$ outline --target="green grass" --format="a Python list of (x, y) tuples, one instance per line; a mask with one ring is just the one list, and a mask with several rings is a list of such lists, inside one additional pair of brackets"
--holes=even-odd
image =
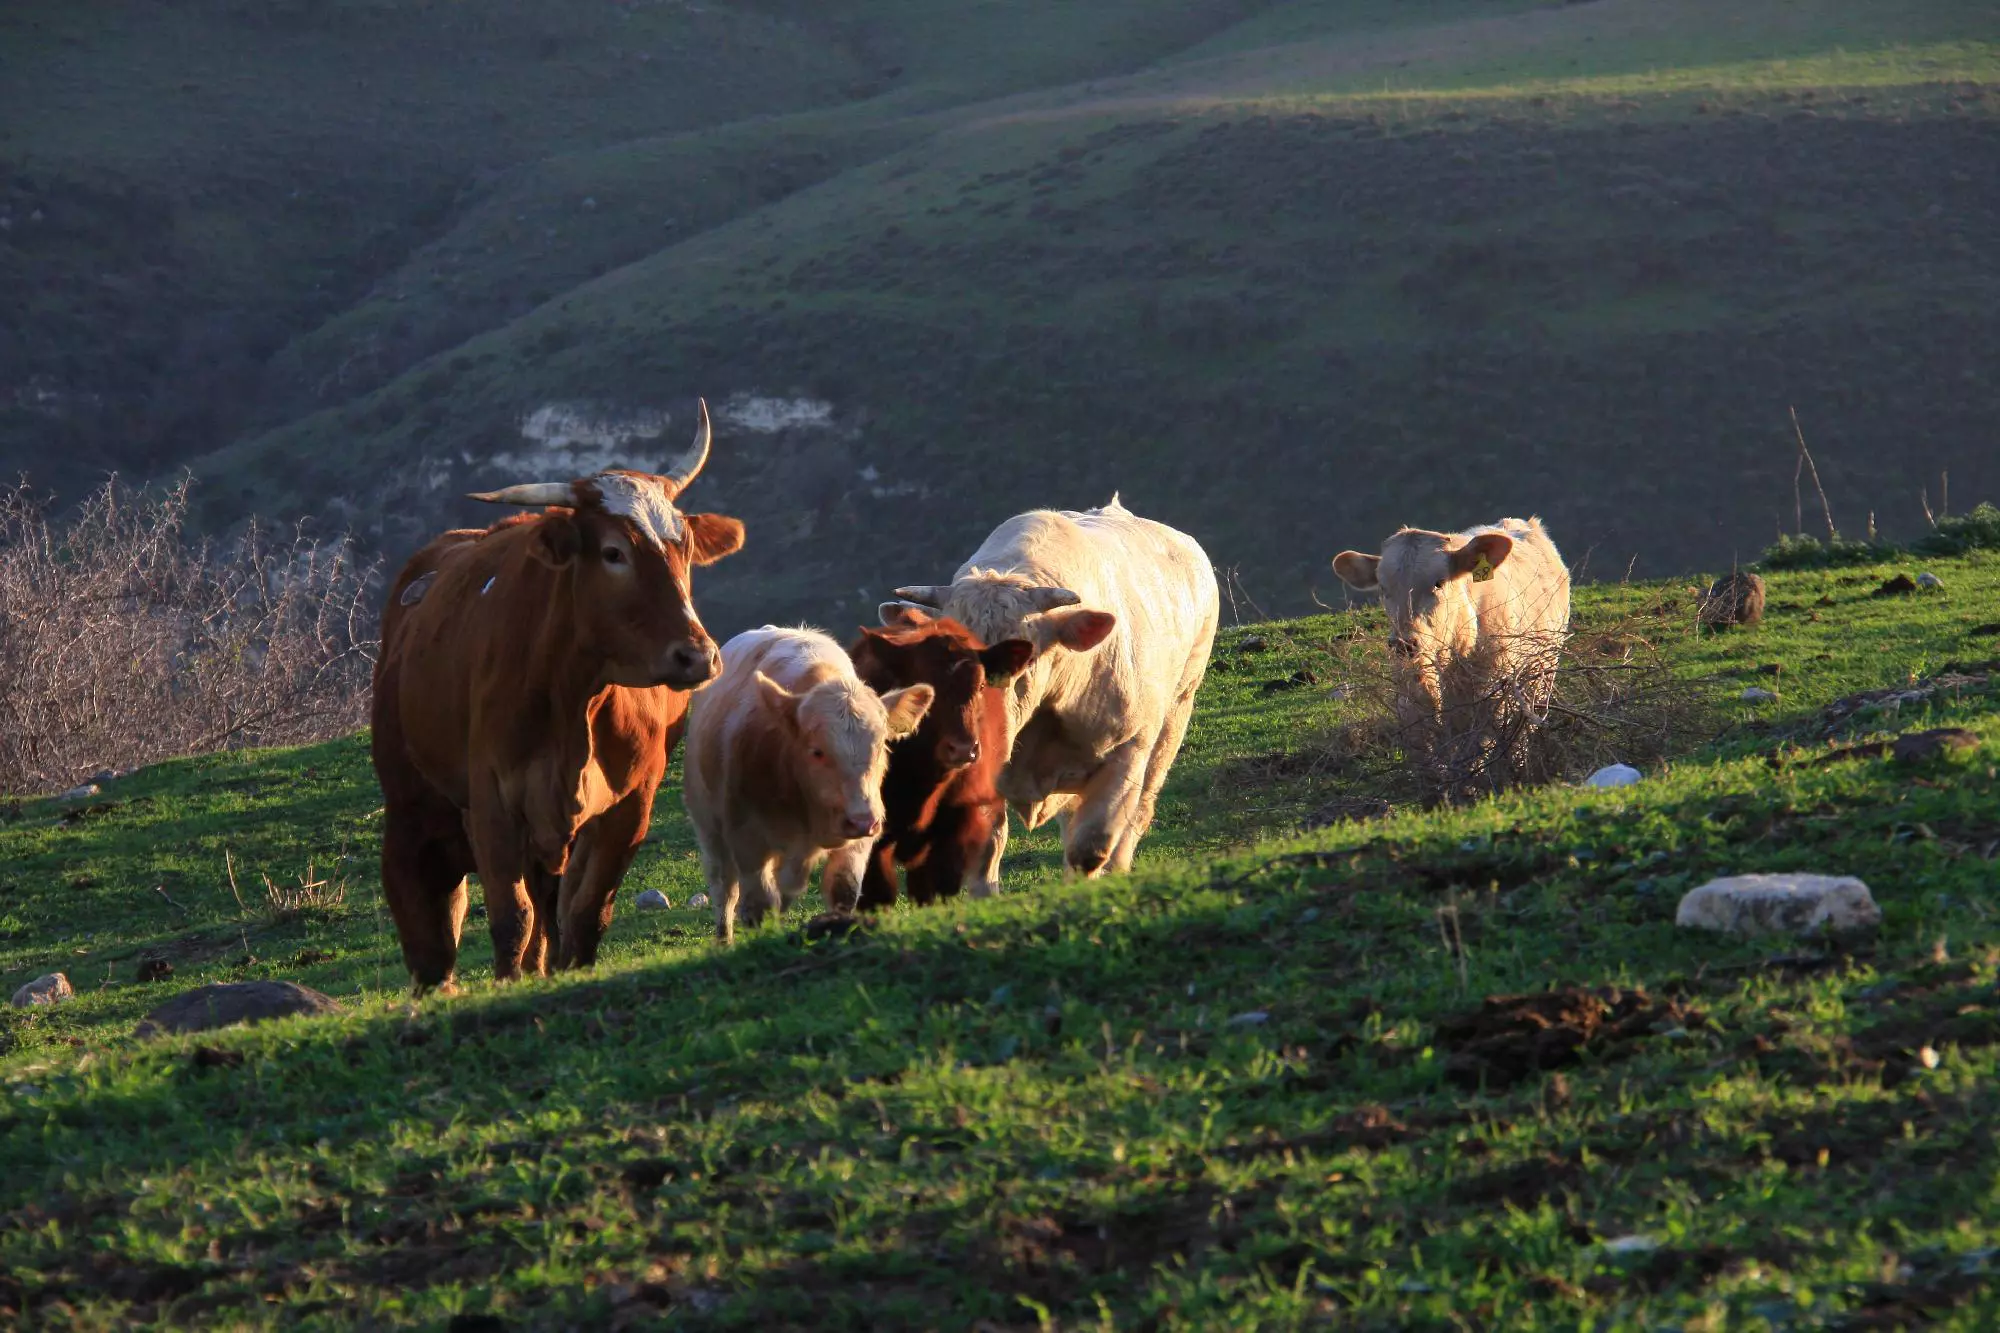
[[(629, 895), (660, 886), (679, 904), (699, 878), (671, 791), (596, 971), (493, 987), (475, 919), (465, 996), (408, 1004), (374, 876), (374, 791), (361, 742), (168, 763), (121, 781), (66, 823), (56, 802), (25, 802), (0, 825), (0, 986), (63, 965), (82, 994), (54, 1011), (7, 1012), (0, 1084), (0, 1306), (30, 1304), (41, 1327), (427, 1325), (487, 1312), (521, 1328), (669, 1320), (696, 1327), (998, 1327), (1741, 1328), (1991, 1324), (1998, 1059), (1994, 853), (2000, 841), (2000, 688), (1972, 686), (1848, 721), (1843, 737), (1955, 724), (1978, 734), (1977, 749), (1912, 767), (1875, 759), (1814, 766), (1829, 703), (1995, 657), (2000, 557), (1985, 552), (1898, 566), (1770, 572), (1769, 618), (1758, 629), (1697, 636), (1677, 587), (1596, 585), (1578, 593), (1583, 633), (1653, 616), (1657, 645), (1734, 723), (1722, 739), (1612, 793), (1549, 787), (1457, 809), (1289, 833), (1340, 781), (1273, 779), (1269, 756), (1304, 751), (1357, 706), (1336, 691), (1370, 668), (1375, 610), (1226, 630), (1159, 821), (1132, 876), (1064, 885), (1046, 835), (1016, 840), (1002, 900), (902, 911), (846, 943), (802, 944), (787, 924), (719, 952), (692, 911), (636, 912)], [(1670, 924), (1679, 894), (1713, 874), (1781, 868), (1860, 874), (1886, 912), (1878, 938), (1842, 945), (1699, 938)], [(1486, 997), (1569, 987), (1645, 988), (1632, 1029), (1557, 1071), (1526, 1071), (1452, 1022)], [(149, 1042), (128, 1035), (140, 1013), (185, 983), (290, 976), (339, 996), (348, 1015)], [(347, 881), (341, 908), (288, 921), (264, 913), (259, 872), (288, 879), (308, 866)], [(1870, 595), (1897, 570), (1934, 569), (1944, 589), (1904, 599)], [(1776, 704), (1734, 702), (1778, 663)], [(136, 983), (139, 959), (171, 958), (170, 984)], [(1266, 690), (1305, 667), (1317, 686)], [(226, 885), (227, 849), (248, 910)]]

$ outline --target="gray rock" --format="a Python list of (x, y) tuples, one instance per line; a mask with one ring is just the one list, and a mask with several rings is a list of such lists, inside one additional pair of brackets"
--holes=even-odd
[(704, 909), (710, 905), (710, 900), (708, 895), (704, 893), (696, 893), (687, 900), (686, 906), (691, 909)]
[(1676, 925), (1735, 934), (1834, 932), (1839, 933), (1871, 929), (1880, 924), (1882, 914), (1865, 883), (1854, 877), (1791, 873), (1742, 875), (1715, 879), (1687, 893), (1677, 907)]
[(1258, 1010), (1240, 1013), (1227, 1020), (1226, 1026), (1237, 1027), (1246, 1027), (1261, 1026), (1269, 1022), (1270, 1016), (1267, 1011)]
[(329, 1014), (342, 1012), (342, 1005), (327, 995), (295, 983), (278, 980), (205, 985), (186, 992), (153, 1009), (140, 1022), (134, 1034), (143, 1037), (178, 1032), (196, 1032), (298, 1014)]
[(1584, 780), (1583, 786), (1595, 788), (1609, 788), (1633, 785), (1642, 780), (1642, 774), (1636, 768), (1622, 763), (1614, 763), (1601, 768)]
[(19, 987), (13, 995), (11, 1002), (14, 1007), (23, 1008), (57, 1004), (74, 997), (74, 991), (67, 976), (59, 971), (40, 977)]
[(1943, 587), (1943, 582), (1938, 576), (1931, 572), (1926, 571), (1917, 575), (1916, 582), (1919, 587), (1927, 589), (1939, 589)]
[(670, 899), (661, 891), (657, 889), (648, 889), (637, 895), (636, 904), (640, 909), (663, 909), (672, 907)]
[(1742, 701), (1750, 703), (1760, 703), (1774, 701), (1779, 697), (1774, 692), (1753, 686), (1744, 689), (1739, 697)]
[(100, 786), (94, 782), (79, 785), (60, 793), (57, 799), (62, 800), (76, 800), (85, 799), (99, 795), (101, 791)]

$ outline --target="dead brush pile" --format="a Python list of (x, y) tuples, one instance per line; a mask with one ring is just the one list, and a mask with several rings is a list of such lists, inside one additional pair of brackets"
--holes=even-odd
[(45, 502), (24, 485), (0, 494), (0, 792), (27, 793), (65, 788), (100, 770), (129, 768), (176, 756), (247, 746), (301, 743), (351, 732), (365, 721), (373, 650), (375, 569), (358, 564), (347, 544), (278, 538), (254, 528), (226, 546), (192, 539), (186, 534), (187, 484), (161, 492), (133, 492), (111, 480), (62, 520), (52, 519)]
[[(1310, 824), (1378, 814), (1400, 805), (1432, 806), (1470, 800), (1512, 787), (1578, 781), (1608, 764), (1623, 763), (1647, 770), (1715, 737), (1722, 719), (1707, 687), (1676, 674), (1662, 650), (1664, 642), (1696, 633), (1693, 611), (1668, 602), (1611, 620), (1579, 622), (1564, 641), (1524, 655), (1524, 667), (1471, 702), (1439, 713), (1415, 691), (1384, 645), (1344, 654), (1340, 674), (1363, 716), (1319, 737), (1292, 759), (1303, 771), (1338, 775), (1351, 792), (1327, 804)], [(1532, 682), (1555, 659), (1554, 694), (1538, 698)]]

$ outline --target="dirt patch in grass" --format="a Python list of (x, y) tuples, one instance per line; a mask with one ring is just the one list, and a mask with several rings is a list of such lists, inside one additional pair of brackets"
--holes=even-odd
[(1545, 1152), (1527, 1160), (1473, 1176), (1452, 1186), (1448, 1198), (1456, 1204), (1490, 1210), (1507, 1204), (1529, 1211), (1545, 1199), (1555, 1199), (1566, 1193), (1578, 1192), (1585, 1181), (1586, 1173), (1579, 1163), (1550, 1152)]
[(1592, 1061), (1606, 1061), (1627, 1055), (1645, 1038), (1674, 1028), (1693, 1030), (1710, 1026), (1705, 1014), (1678, 999), (1654, 997), (1639, 989), (1566, 987), (1542, 993), (1488, 997), (1479, 1008), (1442, 1020), (1436, 1027), (1436, 1040), (1450, 1052), (1445, 1065), (1446, 1078), (1461, 1087), (1509, 1087), (1544, 1072)]

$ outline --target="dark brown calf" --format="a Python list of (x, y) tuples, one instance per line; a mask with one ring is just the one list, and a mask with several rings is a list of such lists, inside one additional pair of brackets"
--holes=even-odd
[[(1003, 684), (1035, 655), (1032, 643), (1016, 638), (988, 647), (956, 620), (926, 617), (917, 625), (894, 629), (865, 629), (849, 651), (861, 680), (880, 693), (917, 684), (931, 685), (935, 699), (917, 732), (891, 745), (882, 791), (885, 826), (866, 862), (858, 892), (859, 907), (872, 910), (893, 905), (898, 895), (897, 866), (901, 864), (910, 898), (921, 905), (969, 886), (977, 897), (997, 891), (998, 865), (975, 864), (1007, 813), (994, 783), (1009, 755)], [(831, 862), (824, 893), (830, 907), (854, 905), (855, 885), (837, 882), (845, 872)]]

